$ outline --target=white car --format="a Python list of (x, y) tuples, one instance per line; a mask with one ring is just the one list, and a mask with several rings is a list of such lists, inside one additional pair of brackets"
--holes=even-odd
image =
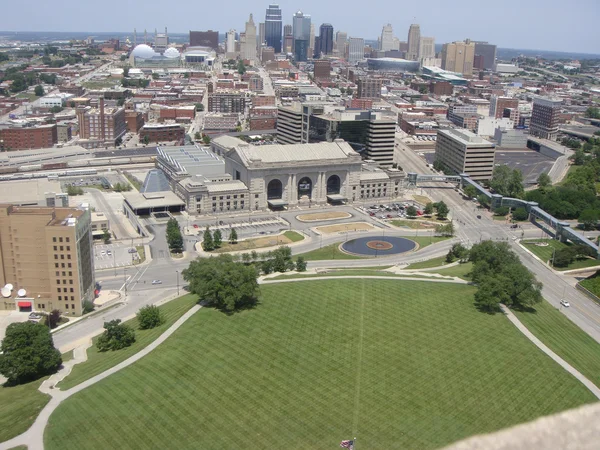
[(160, 280), (153, 280), (152, 283), (152, 285), (155, 285), (162, 284), (162, 281)]
[(560, 301), (560, 304), (565, 307), (570, 307), (570, 303), (566, 300), (565, 301), (564, 299)]

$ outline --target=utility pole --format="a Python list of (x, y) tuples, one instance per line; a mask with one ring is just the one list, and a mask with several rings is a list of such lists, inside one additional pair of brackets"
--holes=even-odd
[(180, 271), (176, 270), (177, 278), (177, 295), (179, 296), (180, 291), (179, 290), (179, 272)]

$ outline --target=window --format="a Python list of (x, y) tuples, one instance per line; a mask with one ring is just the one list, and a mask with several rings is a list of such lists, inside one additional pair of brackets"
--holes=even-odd
[(55, 263), (55, 268), (59, 268), (59, 263)]
[(70, 251), (70, 246), (66, 246), (66, 250), (69, 251)]
[(62, 253), (60, 256), (61, 261), (62, 260), (64, 260), (64, 256)]
[(72, 276), (72, 271), (69, 271), (69, 276)]
[(63, 238), (61, 237), (59, 238), (59, 242), (63, 243), (61, 242), (63, 242)]
[[(74, 311), (75, 307), (75, 304), (72, 304), (72, 308)], [(73, 297), (72, 300), (74, 300)]]
[(58, 298), (58, 300), (62, 300), (62, 296), (59, 295)]
[(65, 304), (65, 309), (69, 309), (69, 304)]
[(70, 261), (71, 257), (71, 254), (68, 254), (67, 256), (67, 260), (68, 258)]
[[(71, 301), (74, 301), (74, 296), (70, 296)], [(73, 304), (73, 308), (74, 310), (74, 306)]]
[(73, 280), (71, 280), (73, 279), (69, 280), (69, 284), (73, 285), (71, 284), (73, 284)]
[(62, 275), (63, 277), (66, 276), (66, 272), (64, 271), (62, 271)]
[(61, 263), (61, 268), (65, 268), (65, 263)]
[(72, 288), (70, 288), (70, 292), (73, 293), (74, 291), (74, 289)]
[(65, 238), (65, 239), (68, 244), (70, 242), (70, 238), (68, 237)]
[(67, 280), (65, 279), (61, 280), (63, 281), (63, 284), (67, 284)]
[(58, 247), (57, 246), (53, 246), (53, 250), (56, 251), (58, 251)]
[(53, 237), (53, 242), (56, 243), (57, 242), (57, 238), (55, 237)]
[(259, 194), (255, 194), (255, 199), (258, 199), (259, 198)]
[(56, 276), (59, 276), (59, 273), (61, 272), (57, 271), (55, 273)]

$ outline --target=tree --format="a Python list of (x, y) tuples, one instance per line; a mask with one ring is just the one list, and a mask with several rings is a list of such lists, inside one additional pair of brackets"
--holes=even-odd
[(202, 137), (200, 132), (198, 131), (199, 132), (195, 132), (194, 136), (194, 140), (198, 141), (201, 140)]
[(466, 261), (468, 259), (469, 251), (466, 247), (459, 243), (455, 243), (449, 251), (446, 257), (446, 263), (450, 263), (458, 259), (461, 263)]
[(143, 307), (137, 312), (136, 316), (139, 324), (139, 328), (143, 330), (146, 329), (151, 329), (161, 325), (165, 321), (161, 311), (157, 306), (152, 305), (148, 305)]
[(524, 195), (523, 180), (523, 176), (521, 171), (517, 169), (511, 169), (505, 165), (501, 165), (494, 168), (492, 179), (490, 185), (494, 192), (503, 196), (516, 198), (520, 198)]
[(83, 314), (86, 314), (93, 311), (94, 309), (94, 305), (92, 301), (86, 300), (83, 304)]
[(296, 260), (296, 271), (298, 272), (302, 272), (306, 271), (307, 267), (307, 263), (304, 258), (305, 257), (299, 256), (298, 256)]
[(121, 136), (119, 136), (115, 141), (115, 146), (117, 146), (117, 147), (121, 145), (123, 140)]
[(198, 258), (190, 263), (189, 267), (182, 271), (183, 279), (189, 283), (190, 292), (199, 296), (199, 300), (215, 307), (228, 312), (256, 304), (259, 287), (257, 281), (257, 270), (252, 266), (247, 266), (239, 262), (234, 262), (231, 255), (222, 254), (212, 258)]
[(292, 260), (291, 249), (287, 246), (281, 246), (272, 252), (273, 267), (273, 271), (284, 273), (288, 270), (293, 269), (290, 263)]
[(34, 89), (34, 94), (39, 97), (42, 96), (46, 95), (45, 94), (44, 88), (40, 85), (37, 85)]
[(19, 384), (35, 380), (39, 378), (56, 372), (62, 364), (61, 354), (54, 346), (53, 340), (48, 327), (31, 322), (11, 323), (6, 329), (6, 334), (0, 346), (0, 374), (7, 378), (9, 384)]
[(437, 217), (440, 220), (445, 220), (447, 217), (449, 213), (449, 209), (445, 202), (441, 201), (435, 204)]
[(67, 185), (67, 193), (70, 197), (71, 196), (83, 195), (84, 192), (82, 188), (72, 185)]
[(148, 144), (150, 140), (148, 135), (147, 134), (145, 135), (144, 136), (142, 140), (143, 143), (147, 145)]
[(152, 73), (152, 79), (154, 80), (158, 80), (160, 77), (158, 73)]
[(433, 214), (434, 206), (432, 202), (430, 202), (426, 204), (424, 210), (424, 214), (429, 216)]
[(572, 160), (574, 165), (581, 166), (579, 165), (584, 165), (587, 159), (585, 152), (581, 149), (580, 149), (575, 151), (575, 152), (571, 157)]
[(129, 71), (130, 67), (129, 66), (125, 66), (123, 69), (123, 75), (126, 79), (129, 75)]
[(495, 312), (499, 311), (499, 304), (502, 303), (507, 304), (510, 299), (505, 289), (504, 280), (503, 278), (486, 277), (478, 284), (478, 289), (474, 296), (476, 306), (480, 309), (490, 312)]
[(121, 107), (122, 106), (124, 105), (125, 101), (125, 97), (124, 97), (117, 99), (117, 106)]
[(183, 238), (179, 224), (175, 218), (170, 218), (167, 224), (166, 237), (169, 248), (172, 253), (181, 253), (183, 250)]
[(465, 186), (463, 190), (463, 191), (465, 195), (466, 196), (470, 198), (474, 198), (476, 197), (478, 192), (476, 188), (473, 186), (469, 184), (470, 185)]
[(507, 206), (498, 206), (494, 211), (494, 215), (499, 216), (505, 216), (510, 212), (510, 208)]
[(600, 211), (593, 209), (587, 209), (582, 211), (578, 219), (578, 221), (582, 226), (584, 230), (592, 230), (596, 228), (600, 219)]
[(243, 60), (240, 60), (238, 63), (237, 70), (240, 75), (242, 75), (246, 72), (246, 68), (244, 63)]
[(406, 213), (407, 217), (416, 217), (417, 215), (417, 209), (413, 206), (412, 205), (406, 208)]
[(512, 215), (512, 219), (516, 221), (524, 221), (528, 219), (529, 218), (529, 214), (525, 208), (523, 207), (518, 207), (513, 211)]
[(220, 248), (222, 244), (222, 234), (220, 230), (218, 229), (214, 231), (213, 236), (213, 240), (214, 248)]
[(51, 108), (50, 108), (49, 112), (53, 113), (54, 114), (61, 113), (59, 112), (63, 111), (63, 107), (56, 105)]
[(51, 330), (57, 327), (60, 321), (61, 312), (57, 309), (54, 309), (48, 314), (47, 318), (48, 324)]
[(551, 178), (550, 177), (547, 173), (543, 172), (539, 176), (537, 180), (538, 187), (542, 189), (551, 186), (552, 182)]
[(203, 236), (202, 247), (204, 251), (208, 252), (214, 250), (215, 246), (214, 245), (213, 237), (209, 227), (207, 226)]
[(585, 117), (596, 119), (600, 119), (600, 109), (597, 107), (588, 107), (586, 111), (585, 112)]
[(204, 111), (204, 105), (201, 103), (196, 103), (195, 105), (196, 111), (200, 111), (200, 112)]
[(96, 344), (98, 351), (102, 352), (110, 350), (113, 351), (121, 349), (132, 345), (135, 341), (135, 331), (129, 326), (125, 324), (122, 324), (120, 318), (104, 323), (105, 330), (101, 336), (98, 339)]
[(210, 144), (211, 140), (211, 139), (208, 135), (204, 135), (202, 138), (203, 143), (206, 145)]
[(229, 236), (229, 240), (230, 244), (237, 244), (238, 237), (235, 228), (231, 228)]

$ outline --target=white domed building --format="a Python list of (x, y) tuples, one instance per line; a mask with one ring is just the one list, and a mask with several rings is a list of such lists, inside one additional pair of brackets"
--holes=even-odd
[(168, 48), (163, 55), (157, 52), (151, 47), (145, 44), (138, 44), (132, 51), (130, 55), (130, 65), (133, 67), (146, 67), (150, 68), (155, 67), (179, 67), (181, 62), (181, 57), (179, 51), (174, 48)]
[(180, 58), (181, 56), (180, 52), (175, 48), (174, 47), (170, 47), (166, 49), (163, 55), (164, 56), (167, 58), (173, 59), (176, 58)]

